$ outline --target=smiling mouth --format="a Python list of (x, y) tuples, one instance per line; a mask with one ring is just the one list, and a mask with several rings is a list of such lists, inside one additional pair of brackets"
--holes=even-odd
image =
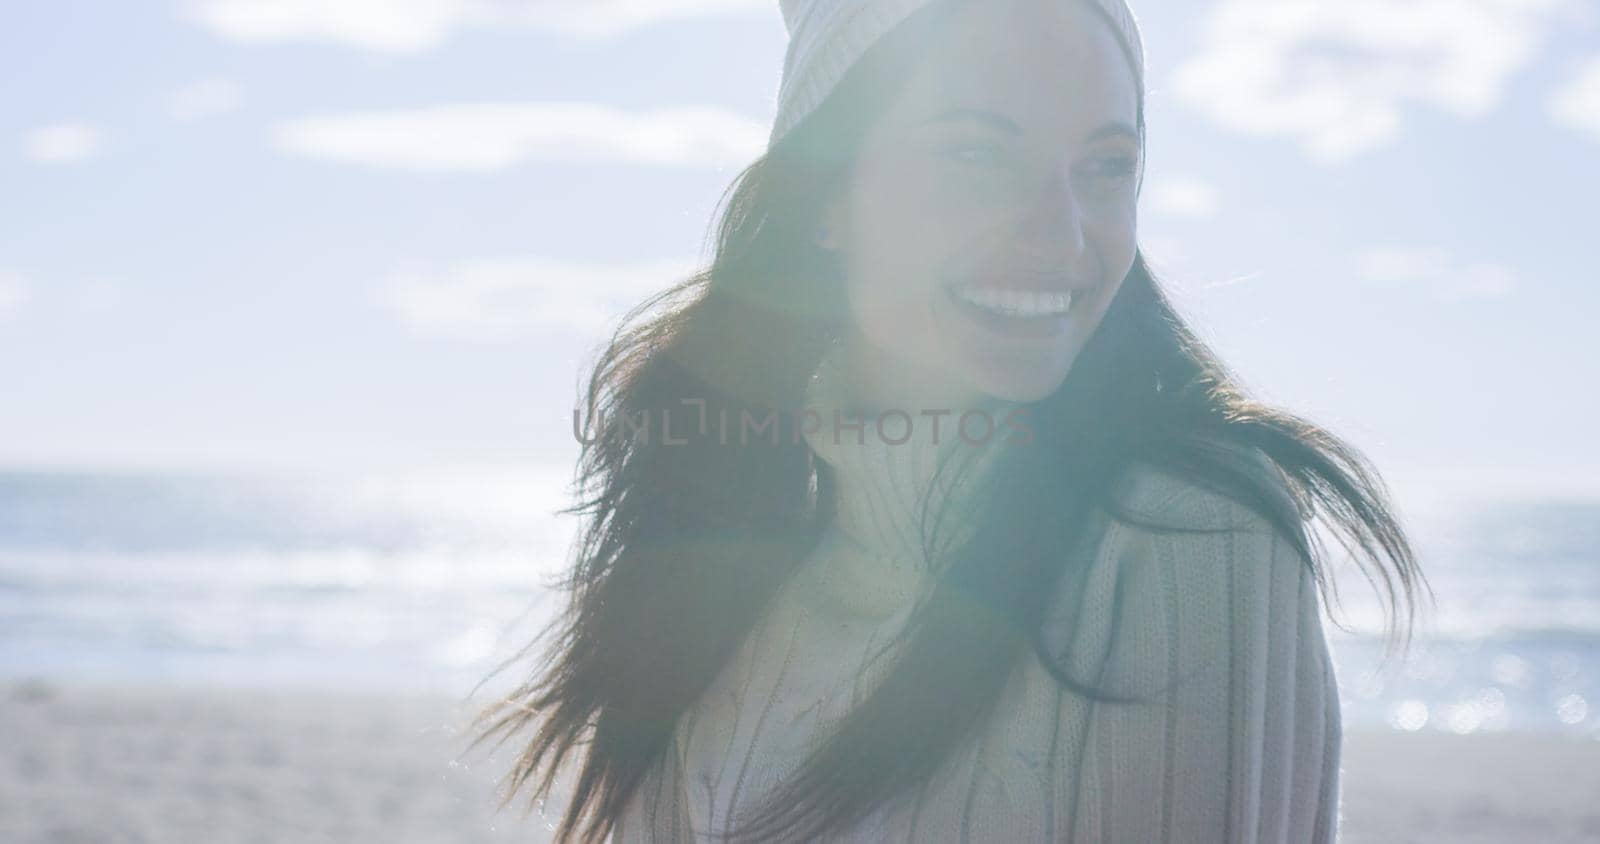
[(991, 286), (963, 286), (949, 288), (950, 297), (958, 303), (986, 314), (1013, 319), (1031, 319), (1058, 318), (1066, 315), (1070, 310), (1074, 297), (1073, 290), (1028, 290), (1000, 288)]

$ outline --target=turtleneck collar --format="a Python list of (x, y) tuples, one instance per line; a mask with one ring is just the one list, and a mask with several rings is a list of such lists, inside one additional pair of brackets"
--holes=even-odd
[[(932, 584), (931, 575), (939, 563), (929, 563), (923, 550), (922, 520), (925, 496), (929, 529), (936, 529), (934, 554), (949, 548), (971, 529), (980, 480), (1017, 432), (1007, 424), (1007, 416), (1017, 405), (996, 400), (939, 414), (885, 409), (877, 415), (856, 407), (848, 398), (841, 355), (836, 351), (825, 357), (807, 389), (805, 409), (817, 413), (818, 424), (804, 433), (812, 452), (830, 468), (835, 488), (833, 517), (813, 559), (809, 593), (831, 610), (854, 617), (885, 617), (914, 604)], [(965, 433), (957, 426), (970, 411)], [(935, 523), (943, 506), (943, 523)]]

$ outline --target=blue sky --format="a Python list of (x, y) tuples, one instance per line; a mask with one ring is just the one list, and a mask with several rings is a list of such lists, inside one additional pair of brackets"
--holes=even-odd
[[(0, 468), (547, 467), (571, 460), (570, 409), (581, 365), (621, 306), (699, 263), (715, 202), (738, 170), (760, 153), (773, 115), (786, 35), (776, 1), (754, 0), (511, 2), (507, 0), (205, 0), (133, 3), (64, 2), (11, 4), (0, 46)], [(1150, 58), (1148, 170), (1141, 208), (1141, 242), (1188, 315), (1259, 395), (1328, 425), (1397, 477), (1457, 483), (1600, 486), (1591, 436), (1597, 411), (1595, 192), (1600, 188), (1600, 4), (1578, 0), (1435, 0), (1426, 3), (1226, 0), (1137, 3)]]

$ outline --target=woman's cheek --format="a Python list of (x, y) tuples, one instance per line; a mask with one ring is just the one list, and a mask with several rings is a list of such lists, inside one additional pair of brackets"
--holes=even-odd
[(856, 275), (861, 286), (875, 288), (872, 298), (901, 307), (909, 306), (919, 290), (940, 284), (942, 256), (939, 246), (944, 242), (938, 229), (931, 227), (927, 221), (908, 212), (899, 212), (880, 218), (880, 224), (865, 228), (859, 246), (861, 258)]

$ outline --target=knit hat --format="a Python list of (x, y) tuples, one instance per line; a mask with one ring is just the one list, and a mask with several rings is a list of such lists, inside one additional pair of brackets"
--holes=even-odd
[[(862, 57), (873, 43), (932, 0), (779, 0), (782, 14), (790, 37), (780, 87), (778, 112), (769, 141), (769, 150), (822, 103), (854, 63)], [(1041, 2), (1084, 2), (1103, 13), (1125, 46), (1140, 91), (1144, 84), (1144, 50), (1137, 22), (1125, 0), (1041, 0)]]

